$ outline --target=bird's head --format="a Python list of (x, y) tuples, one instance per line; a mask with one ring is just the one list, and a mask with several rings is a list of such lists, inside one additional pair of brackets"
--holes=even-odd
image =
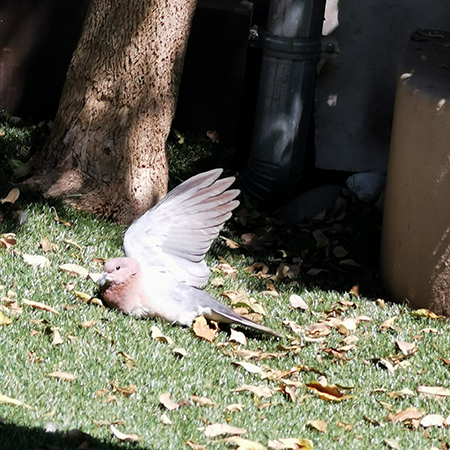
[(119, 257), (107, 261), (104, 266), (104, 272), (98, 281), (99, 286), (102, 293), (106, 290), (113, 286), (122, 284), (130, 280), (130, 278), (140, 276), (140, 264), (135, 258)]

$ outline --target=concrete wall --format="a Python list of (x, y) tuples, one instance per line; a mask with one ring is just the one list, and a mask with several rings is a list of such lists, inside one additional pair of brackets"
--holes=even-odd
[(328, 3), (337, 4), (339, 26), (330, 34), (338, 39), (341, 52), (337, 59), (324, 65), (318, 79), (316, 95), (316, 167), (323, 169), (354, 171), (384, 171), (387, 165), (397, 72), (400, 61), (410, 35), (417, 27), (450, 30), (450, 1), (444, 0), (431, 2), (426, 0), (328, 0)]

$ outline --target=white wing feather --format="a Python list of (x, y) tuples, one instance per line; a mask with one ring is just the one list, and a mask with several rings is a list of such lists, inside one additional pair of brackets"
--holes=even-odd
[(235, 199), (239, 194), (239, 190), (227, 190), (234, 181), (233, 177), (218, 180), (223, 169), (216, 169), (195, 176), (189, 179), (170, 192), (166, 197), (134, 222), (127, 231), (124, 237), (124, 250), (127, 257), (132, 257), (138, 260), (143, 267), (159, 267), (161, 272), (170, 272), (177, 281), (198, 287), (206, 285), (210, 273), (203, 258), (226, 221), (231, 217), (231, 212), (240, 203)]

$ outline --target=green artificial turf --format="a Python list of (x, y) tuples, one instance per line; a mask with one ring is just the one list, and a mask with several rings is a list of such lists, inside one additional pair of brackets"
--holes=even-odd
[[(450, 437), (448, 427), (416, 428), (408, 423), (387, 421), (388, 414), (414, 407), (430, 414), (450, 415), (448, 397), (424, 398), (416, 390), (421, 385), (449, 387), (449, 367), (442, 359), (450, 359), (450, 327), (447, 320), (412, 316), (409, 306), (376, 302), (381, 293), (377, 272), (375, 239), (380, 227), (367, 227), (376, 212), (347, 198), (346, 216), (292, 228), (251, 211), (240, 211), (221, 234), (242, 245), (242, 234), (253, 232), (266, 249), (256, 252), (244, 245), (232, 250), (223, 239), (217, 240), (206, 259), (213, 272), (207, 290), (229, 305), (222, 292), (243, 290), (269, 312), (263, 323), (286, 335), (282, 341), (243, 329), (248, 339), (246, 346), (228, 342), (228, 330), (220, 331), (213, 344), (199, 338), (190, 329), (151, 319), (139, 320), (79, 299), (74, 291), (96, 296), (96, 285), (90, 278), (73, 277), (59, 268), (60, 264), (75, 263), (94, 273), (103, 270), (100, 260), (122, 255), (121, 242), (124, 228), (31, 193), (23, 193), (16, 202), (29, 216), (22, 228), (13, 218), (14, 212), (9, 204), (0, 205), (0, 234), (14, 232), (18, 242), (9, 249), (0, 249), (0, 306), (11, 324), (0, 325), (0, 394), (23, 403), (19, 406), (7, 403), (0, 404), (0, 449), (86, 448), (86, 437), (74, 438), (68, 431), (76, 429), (91, 435), (90, 449), (122, 448), (175, 449), (188, 448), (186, 441), (212, 449), (236, 448), (236, 444), (223, 440), (227, 436), (205, 437), (204, 426), (223, 422), (246, 430), (242, 437), (269, 448), (270, 441), (286, 438), (310, 439), (316, 449), (359, 449), (384, 448), (415, 449), (448, 448)], [(316, 337), (305, 331), (295, 334), (285, 321), (290, 321), (304, 327), (332, 317), (343, 319), (367, 315), (349, 335), (358, 337), (355, 347), (339, 356), (323, 351), (343, 345), (344, 334), (334, 327), (326, 337)], [(24, 128), (15, 128), (4, 119), (0, 131), (11, 137), (2, 153), (4, 161), (20, 159), (19, 149), (32, 145), (32, 138)], [(277, 282), (245, 269), (257, 261), (268, 265), (268, 275), (274, 275), (281, 263), (300, 266), (299, 274)], [(232, 363), (245, 362), (241, 350), (279, 353), (273, 358), (247, 360), (267, 374), (271, 371), (294, 371), (289, 375), (273, 372), (269, 379)], [(305, 385), (323, 378), (349, 397), (343, 400), (321, 398)], [(244, 385), (271, 387), (273, 396), (265, 398), (249, 392), (232, 391)], [(46, 256), (51, 266), (43, 269), (27, 264), (21, 254)], [(123, 433), (139, 435), (139, 442), (120, 442), (111, 432), (110, 423)], [(395, 341), (414, 343), (417, 350), (411, 356), (395, 358), (400, 352)], [(358, 266), (344, 264), (332, 252), (340, 244)], [(164, 408), (158, 397), (169, 392), (172, 400), (182, 404), (176, 411)], [(292, 309), (289, 299), (293, 293), (301, 296), (310, 309)], [(5, 163), (1, 196), (5, 197), (12, 186), (6, 181), (13, 168)], [(152, 339), (152, 327), (156, 325), (174, 344)], [(238, 271), (234, 279), (217, 268), (224, 260)], [(27, 306), (25, 299), (53, 307), (59, 314)], [(192, 395), (210, 398), (215, 406), (199, 406), (191, 400)], [(77, 377), (73, 382), (48, 376), (55, 372), (67, 372)], [(326, 432), (320, 432), (307, 423), (316, 420), (328, 422)], [(392, 399), (390, 392), (411, 389), (412, 395)], [(314, 230), (321, 230), (330, 242), (318, 242), (313, 235)], [(39, 245), (43, 238), (56, 245), (46, 253)], [(298, 382), (289, 396), (282, 379)], [(47, 433), (42, 429), (52, 421), (57, 427), (57, 433)], [(359, 284), (360, 298), (348, 293), (354, 284)], [(383, 321), (398, 316), (392, 326), (382, 330)], [(242, 411), (229, 411), (226, 406), (241, 403)], [(172, 351), (179, 346), (188, 353), (183, 357)], [(10, 307), (13, 301), (21, 308), (19, 315)], [(54, 342), (56, 329), (60, 333), (61, 343)], [(162, 424), (163, 413), (173, 424)], [(311, 269), (326, 269), (313, 275)]]

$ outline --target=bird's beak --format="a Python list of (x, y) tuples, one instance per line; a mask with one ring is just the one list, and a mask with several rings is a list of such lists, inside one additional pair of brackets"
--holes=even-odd
[(101, 293), (102, 292), (103, 292), (111, 286), (112, 282), (111, 278), (109, 276), (110, 274), (106, 272), (104, 272), (99, 278), (97, 281), (98, 286), (99, 285)]

